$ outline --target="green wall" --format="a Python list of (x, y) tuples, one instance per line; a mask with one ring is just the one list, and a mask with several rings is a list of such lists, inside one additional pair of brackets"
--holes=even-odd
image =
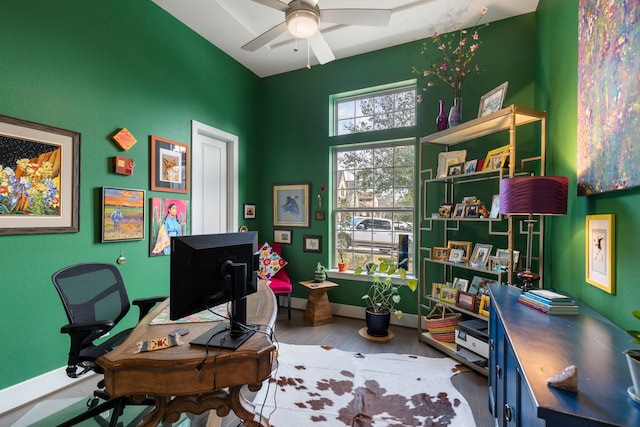
[[(99, 190), (101, 186), (147, 189), (147, 197), (173, 197), (175, 193), (149, 192), (149, 135), (155, 135), (185, 143), (190, 141), (190, 120), (196, 120), (237, 135), (239, 139), (240, 200), (255, 200), (258, 196), (255, 187), (259, 169), (257, 116), (258, 108), (253, 101), (260, 89), (260, 79), (149, 1), (112, 0), (108, 1), (68, 0), (60, 3), (42, 0), (3, 1), (0, 30), (0, 114), (81, 132), (80, 233), (0, 236), (2, 300), (0, 337), (1, 389), (65, 365), (69, 339), (58, 331), (67, 320), (50, 278), (52, 273), (66, 265), (88, 261), (114, 262), (122, 250), (128, 261), (121, 268), (131, 298), (168, 294), (169, 257), (149, 258), (149, 237), (142, 241), (115, 243), (99, 243)], [(136, 165), (133, 176), (128, 177), (111, 173), (110, 161), (114, 155), (133, 157)], [(110, 139), (112, 132), (127, 127), (139, 141), (128, 152), (122, 152)], [(129, 326), (134, 324), (138, 310), (133, 308), (125, 320)]]
[[(536, 108), (548, 111), (549, 122), (548, 137), (550, 150), (549, 154), (548, 174), (570, 176), (568, 216), (552, 219), (547, 229), (551, 238), (547, 253), (549, 285), (569, 292), (620, 326), (625, 328), (638, 327), (631, 311), (640, 309), (640, 287), (637, 283), (636, 271), (637, 253), (637, 239), (640, 234), (640, 222), (637, 216), (637, 208), (640, 204), (640, 189), (635, 189), (587, 197), (576, 197), (577, 133), (578, 0), (541, 0), (537, 12), (536, 93)], [(585, 282), (585, 216), (592, 214), (616, 214), (615, 221), (616, 234), (615, 251), (616, 292), (613, 296)]]

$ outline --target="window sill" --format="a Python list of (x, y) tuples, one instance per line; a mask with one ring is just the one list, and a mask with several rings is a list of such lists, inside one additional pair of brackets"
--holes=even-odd
[[(327, 269), (326, 272), (328, 278), (335, 278), (339, 279), (356, 281), (367, 282), (371, 281), (368, 275), (366, 274), (355, 275), (353, 270), (348, 270), (345, 272), (340, 272), (336, 269)], [(394, 284), (404, 284), (398, 275), (394, 275), (392, 280)], [(409, 279), (417, 279), (414, 275), (408, 274), (406, 278)]]

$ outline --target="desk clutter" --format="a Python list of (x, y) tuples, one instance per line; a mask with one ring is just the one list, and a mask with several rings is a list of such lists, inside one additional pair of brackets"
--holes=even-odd
[(546, 314), (559, 315), (577, 315), (579, 310), (574, 300), (567, 296), (552, 291), (541, 289), (535, 289), (533, 290), (524, 292), (518, 298), (518, 302), (542, 312)]

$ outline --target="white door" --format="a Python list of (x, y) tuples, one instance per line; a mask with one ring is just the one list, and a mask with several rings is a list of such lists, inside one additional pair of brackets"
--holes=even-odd
[(192, 121), (192, 183), (191, 230), (192, 234), (207, 234), (237, 231), (238, 197), (237, 193), (238, 183), (237, 163), (238, 153), (238, 137), (196, 121)]

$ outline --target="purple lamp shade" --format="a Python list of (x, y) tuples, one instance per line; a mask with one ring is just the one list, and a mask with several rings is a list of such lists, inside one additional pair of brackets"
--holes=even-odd
[(565, 215), (567, 211), (568, 185), (568, 177), (552, 176), (527, 176), (501, 180), (500, 185), (500, 213), (512, 215)]

